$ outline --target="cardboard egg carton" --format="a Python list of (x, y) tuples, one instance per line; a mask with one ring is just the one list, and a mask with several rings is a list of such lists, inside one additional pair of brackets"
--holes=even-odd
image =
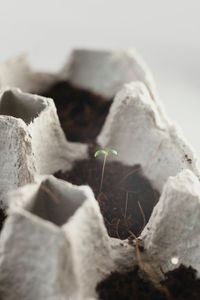
[[(75, 50), (64, 68), (57, 74), (36, 74), (25, 64), (23, 60), (6, 64), (0, 68), (0, 83), (2, 90), (0, 100), (0, 125), (1, 129), (0, 164), (2, 172), (0, 187), (0, 192), (2, 205), (8, 207), (9, 214), (0, 237), (0, 286), (5, 300), (84, 299), (98, 299), (95, 290), (96, 284), (112, 271), (116, 270), (121, 271), (131, 269), (137, 262), (135, 247), (126, 240), (122, 242), (108, 236), (98, 205), (90, 188), (86, 186), (79, 187), (55, 178), (50, 175), (59, 170), (70, 170), (75, 160), (89, 157), (87, 144), (68, 142), (61, 128), (53, 101), (44, 97), (27, 93), (33, 91), (33, 87), (38, 79), (36, 93), (49, 84), (64, 79), (79, 87), (84, 88), (108, 98), (115, 96), (105, 123), (96, 141), (103, 148), (113, 148), (117, 150), (119, 161), (130, 166), (140, 164), (144, 174), (162, 195), (140, 237), (146, 251), (141, 253), (143, 261), (152, 265), (160, 277), (159, 266), (165, 271), (173, 269), (182, 263), (187, 266), (192, 265), (200, 273), (200, 233), (199, 227), (200, 203), (199, 162), (193, 149), (187, 142), (178, 126), (169, 120), (164, 111), (156, 90), (152, 75), (139, 56), (132, 51), (105, 51)], [(173, 265), (173, 257), (177, 257), (177, 265)], [(13, 87), (17, 85), (26, 93)]]

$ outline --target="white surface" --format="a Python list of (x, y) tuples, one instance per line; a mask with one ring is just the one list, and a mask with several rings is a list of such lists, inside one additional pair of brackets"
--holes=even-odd
[(154, 73), (158, 88), (165, 104), (167, 112), (171, 118), (177, 120), (181, 125), (187, 138), (200, 153), (199, 125), (200, 95), (200, 87), (199, 83), (200, 73), (200, 61), (199, 57), (200, 47), (200, 39), (199, 34), (200, 20), (199, 16), (200, 6), (200, 0), (170, 0), (166, 1), (154, 0), (149, 1), (143, 0), (138, 1), (128, 0), (49, 0), (36, 1), (26, 0), (0, 0), (0, 39), (1, 43), (0, 56), (1, 61), (26, 51), (31, 54), (31, 61), (35, 68), (44, 70), (58, 70), (64, 61), (68, 50), (74, 47), (117, 48), (127, 48), (134, 47), (142, 54)]

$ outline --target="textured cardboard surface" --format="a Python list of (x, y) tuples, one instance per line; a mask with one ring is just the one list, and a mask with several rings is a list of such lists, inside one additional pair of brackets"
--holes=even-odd
[(125, 242), (123, 248), (119, 241), (108, 237), (98, 205), (90, 188), (86, 186), (79, 187), (50, 176), (44, 176), (36, 179), (37, 183), (23, 187), (10, 195), (10, 209), (8, 218), (0, 238), (0, 252), (4, 254), (0, 258), (0, 283), (3, 299), (39, 300), (46, 299), (87, 299), (91, 297), (96, 297), (95, 289), (96, 283), (103, 279), (105, 275), (116, 269), (122, 270), (135, 262), (134, 248)]
[(1, 126), (0, 137), (1, 135), (0, 156), (1, 175), (0, 184), (0, 199), (4, 206), (6, 206), (6, 192), (22, 185), (33, 182), (33, 178), (35, 174), (51, 174), (59, 170), (70, 168), (75, 159), (87, 157), (87, 146), (79, 143), (72, 143), (67, 141), (60, 125), (53, 100), (36, 95), (22, 92), (16, 88), (8, 89), (2, 91), (0, 95), (0, 122)]
[[(199, 255), (200, 251), (200, 183), (197, 177), (189, 170), (185, 170), (174, 177), (170, 177), (164, 187), (162, 194), (158, 203), (154, 209), (151, 217), (147, 225), (142, 234), (142, 238), (144, 241), (144, 245), (149, 255), (155, 263), (159, 263), (165, 272), (166, 271), (173, 269), (181, 264), (188, 266), (191, 266), (198, 271), (198, 277), (200, 274), (200, 259)], [(178, 257), (178, 263), (174, 266), (171, 261), (172, 257)]]
[(164, 184), (169, 176), (175, 175), (185, 168), (191, 169), (199, 178), (199, 161), (194, 151), (186, 141), (178, 125), (170, 122), (160, 111), (156, 104), (152, 99), (147, 89), (143, 83), (139, 82), (134, 82), (126, 84), (116, 96), (112, 105), (110, 111), (103, 128), (97, 140), (102, 147), (107, 149), (112, 148), (118, 150), (118, 159), (122, 162), (129, 165), (141, 164), (145, 175), (151, 180), (154, 186), (161, 192)]

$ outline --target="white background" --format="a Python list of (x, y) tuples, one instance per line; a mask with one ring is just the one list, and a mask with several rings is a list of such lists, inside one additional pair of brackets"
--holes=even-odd
[(200, 155), (200, 152), (200, 69), (200, 0), (70, 0), (0, 0), (0, 62), (1, 62), (22, 52), (28, 52), (34, 69), (54, 71), (59, 70), (65, 60), (67, 53), (74, 47), (115, 48), (124, 49), (134, 47), (141, 53), (152, 70), (161, 96), (169, 116), (180, 124), (183, 129), (185, 135)]

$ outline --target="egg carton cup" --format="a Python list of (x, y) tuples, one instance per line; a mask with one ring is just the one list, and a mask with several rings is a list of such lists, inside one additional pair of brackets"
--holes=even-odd
[(1, 142), (0, 149), (0, 167), (1, 171), (0, 186), (0, 202), (3, 207), (7, 207), (7, 203), (6, 196), (7, 192), (25, 184), (33, 182), (35, 174), (50, 174), (63, 169), (70, 167), (72, 161), (81, 157), (87, 158), (87, 146), (79, 143), (72, 143), (67, 141), (63, 132), (60, 126), (55, 106), (53, 100), (36, 95), (25, 93), (17, 88), (11, 88), (9, 89), (3, 89), (0, 94), (0, 138)]
[[(68, 170), (73, 167), (73, 163), (79, 156), (78, 149), (81, 149), (87, 158), (87, 146), (83, 144), (70, 143), (77, 151), (77, 156), (68, 151), (62, 161), (59, 154), (58, 148), (55, 144), (55, 155), (58, 160), (53, 167), (54, 155), (49, 160), (48, 153), (52, 140), (46, 135), (49, 146), (43, 149), (44, 140), (35, 138), (37, 132), (43, 128), (46, 118), (37, 127), (33, 127), (32, 131), (26, 123), (17, 117), (1, 116), (3, 121), (10, 120), (20, 125), (23, 130), (24, 159), (26, 172), (33, 169), (29, 175), (29, 183), (33, 179), (35, 183), (16, 190), (13, 194), (7, 195), (6, 202), (10, 207), (9, 215), (0, 237), (0, 285), (5, 300), (16, 299), (25, 300), (64, 299), (96, 299), (95, 285), (113, 270), (123, 271), (132, 268), (137, 262), (136, 254), (134, 245), (129, 245), (127, 240), (123, 241), (108, 237), (97, 203), (89, 187), (78, 187), (50, 176), (40, 177), (35, 176), (44, 172), (50, 173), (62, 164), (62, 170)], [(140, 164), (144, 174), (161, 194), (160, 200), (154, 208), (153, 212), (140, 237), (145, 250), (141, 255), (143, 261), (152, 265), (160, 277), (159, 268), (160, 264), (165, 271), (172, 270), (182, 263), (187, 266), (192, 265), (200, 275), (200, 262), (199, 258), (200, 246), (199, 222), (200, 204), (199, 162), (194, 151), (185, 139), (179, 127), (167, 118), (157, 95), (152, 87), (144, 78), (148, 77), (144, 70), (143, 77), (132, 78), (138, 80), (121, 86), (116, 84), (113, 93), (120, 89), (114, 100), (102, 130), (97, 139), (101, 148), (115, 148), (118, 152), (118, 160), (127, 165)], [(99, 87), (103, 87), (101, 81), (97, 61), (106, 62), (109, 66), (112, 56), (107, 60), (108, 53), (95, 51), (96, 59), (93, 59), (92, 51), (74, 51), (62, 74), (66, 72), (72, 77), (72, 84), (97, 92), (98, 83), (90, 85), (90, 81), (86, 79), (97, 75)], [(62, 136), (60, 140), (61, 146), (60, 151), (69, 147), (69, 142), (65, 139), (57, 118), (57, 128)], [(39, 172), (41, 164), (47, 165), (50, 171)], [(105, 85), (101, 95), (112, 95)], [(11, 150), (7, 140), (4, 141), (5, 152)], [(40, 147), (44, 154), (42, 163), (38, 157)], [(26, 94), (27, 97), (38, 97), (44, 101), (50, 100), (42, 97)], [(4, 170), (11, 168), (8, 160)], [(177, 264), (173, 265), (173, 257), (177, 257)], [(82, 74), (85, 67), (85, 82)], [(110, 83), (116, 82), (111, 76)], [(56, 115), (54, 106), (52, 115)], [(34, 140), (38, 141), (34, 149)], [(19, 175), (19, 168), (14, 172)], [(87, 55), (89, 63), (85, 63)], [(9, 138), (10, 145), (13, 139)], [(117, 57), (114, 52), (113, 59)], [(14, 268), (19, 271), (12, 272)], [(16, 298), (14, 291), (18, 293)], [(17, 126), (13, 126), (15, 131)], [(91, 57), (89, 61), (89, 52)]]
[[(160, 114), (147, 89), (143, 83), (139, 82), (135, 82), (125, 85), (122, 89), (116, 96), (102, 130), (97, 140), (103, 148), (115, 148), (118, 152), (118, 157), (119, 161), (127, 165), (132, 165), (139, 164), (144, 174), (150, 181), (155, 188), (160, 192), (161, 196), (158, 203), (154, 208), (152, 215), (141, 235), (144, 245), (149, 257), (151, 257), (151, 263), (155, 263), (155, 267), (161, 265), (165, 271), (169, 271), (182, 264), (193, 266), (198, 272), (199, 276), (200, 268), (200, 260), (199, 256), (200, 250), (200, 225), (199, 221), (200, 211), (200, 184), (199, 161), (194, 151), (184, 138), (181, 130), (178, 125), (166, 119), (163, 114)], [(174, 256), (178, 259), (176, 267), (170, 262)]]
[(112, 239), (108, 236), (98, 204), (91, 189), (87, 186), (77, 186), (55, 178), (51, 175), (36, 177), (36, 183), (20, 188), (9, 196), (10, 202), (9, 216), (1, 234), (0, 243), (0, 292), (4, 300), (19, 299), (23, 300), (44, 299), (56, 300), (61, 299), (96, 299), (95, 285), (113, 270), (117, 269), (122, 271), (128, 268), (135, 260), (134, 248), (125, 241), (121, 247), (121, 240)]

